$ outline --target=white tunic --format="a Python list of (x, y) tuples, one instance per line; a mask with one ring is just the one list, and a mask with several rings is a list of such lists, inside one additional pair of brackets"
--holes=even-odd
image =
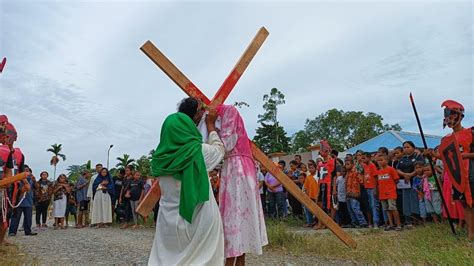
[(90, 200), (90, 204), (89, 211), (91, 213), (93, 213), (93, 184), (98, 175), (99, 174), (96, 174), (92, 176), (89, 182), (89, 184), (87, 192), (87, 196)]
[[(198, 205), (194, 211), (193, 222), (190, 224), (179, 215), (179, 210), (180, 188), (181, 182), (169, 176), (160, 178), (160, 186), (162, 193), (157, 221), (156, 233), (148, 263), (148, 265), (223, 265), (225, 260), (224, 255), (224, 242), (223, 229), (219, 210), (213, 195), (211, 185), (209, 185), (209, 200)], [(224, 147), (216, 132), (210, 132), (208, 143), (202, 144), (202, 149), (207, 171), (209, 171), (215, 167), (222, 161), (224, 154)]]
[(112, 223), (112, 204), (110, 195), (108, 193), (104, 193), (100, 190), (97, 190), (94, 197), (93, 202), (93, 207), (92, 211), (91, 224), (108, 223)]

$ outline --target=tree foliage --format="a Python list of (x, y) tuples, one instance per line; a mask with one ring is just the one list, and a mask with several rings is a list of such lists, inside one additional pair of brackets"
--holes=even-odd
[(57, 165), (60, 160), (60, 157), (64, 162), (66, 159), (66, 155), (61, 153), (62, 148), (62, 144), (58, 144), (56, 143), (52, 145), (51, 144), (51, 148), (48, 148), (47, 151), (53, 153), (53, 155), (50, 161), (50, 164), (54, 166), (53, 179), (56, 179), (56, 171)]
[(253, 140), (260, 148), (265, 154), (276, 152), (290, 152), (290, 144), (289, 146), (290, 139), (283, 128), (277, 124), (273, 125), (269, 125), (262, 122), (260, 126), (256, 130), (256, 134)]
[(378, 114), (371, 112), (365, 114), (359, 111), (351, 111), (345, 112), (342, 110), (332, 109), (312, 119), (307, 119), (305, 125), (304, 130), (299, 131), (294, 134), (292, 140), (292, 150), (295, 151), (299, 149), (304, 148), (322, 139), (327, 139), (333, 148), (342, 151), (357, 145), (382, 133), (388, 130), (403, 130), (399, 124), (390, 125), (388, 124), (383, 124), (383, 118)]
[(124, 154), (123, 157), (118, 157), (115, 159), (119, 161), (116, 165), (119, 169), (123, 169), (127, 166), (134, 163), (135, 161), (135, 159), (132, 159), (129, 154)]
[(270, 94), (266, 94), (262, 97), (264, 102), (263, 107), (265, 111), (261, 116), (259, 113), (258, 118), (259, 118), (258, 122), (261, 123), (265, 122), (273, 124), (278, 123), (277, 116), (278, 105), (286, 104), (284, 99), (285, 97), (283, 93), (281, 92), (276, 88), (272, 88), (270, 92)]
[(265, 153), (280, 152), (290, 152), (290, 138), (287, 137), (287, 134), (283, 127), (279, 125), (277, 117), (278, 109), (278, 105), (281, 105), (285, 103), (285, 95), (276, 88), (272, 88), (269, 94), (265, 94), (263, 97), (264, 105), (263, 103), (264, 114), (258, 115), (260, 126), (256, 130), (256, 134), (253, 140)]
[(150, 156), (142, 155), (136, 162), (136, 169), (140, 172), (142, 176), (147, 176), (151, 175), (151, 160)]

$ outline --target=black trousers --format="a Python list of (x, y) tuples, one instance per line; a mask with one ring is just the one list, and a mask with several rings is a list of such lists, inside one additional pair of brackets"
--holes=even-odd
[(32, 207), (18, 207), (13, 210), (13, 214), (11, 219), (11, 223), (9, 229), (9, 233), (11, 233), (16, 234), (17, 232), (20, 221), (21, 216), (22, 212), (24, 216), (23, 224), (25, 235), (29, 235), (31, 233), (32, 215)]
[[(50, 201), (44, 201), (42, 202), (38, 202), (35, 207), (36, 209), (36, 224), (38, 225), (42, 224), (46, 224), (47, 218), (47, 213)], [(42, 223), (40, 223), (40, 220), (42, 220)]]
[(153, 210), (154, 212), (154, 221), (156, 224), (159, 209), (159, 205), (160, 201), (158, 201), (155, 205)]

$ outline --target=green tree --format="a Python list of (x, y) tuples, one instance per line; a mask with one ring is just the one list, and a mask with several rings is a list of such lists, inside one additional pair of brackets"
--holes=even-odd
[(60, 160), (60, 158), (64, 161), (66, 160), (66, 156), (65, 155), (61, 153), (62, 148), (62, 144), (54, 144), (50, 146), (52, 147), (47, 149), (47, 152), (52, 152), (53, 154), (53, 155), (50, 161), (50, 164), (54, 166), (53, 180), (54, 179), (56, 179), (56, 171), (57, 165)]
[(289, 144), (290, 138), (287, 137), (287, 134), (283, 127), (279, 125), (277, 117), (278, 110), (278, 106), (285, 103), (285, 95), (276, 88), (272, 88), (270, 94), (266, 94), (262, 97), (264, 102), (263, 107), (265, 111), (264, 114), (258, 115), (258, 121), (260, 125), (256, 130), (256, 134), (253, 140), (265, 153), (279, 152), (281, 151), (286, 152), (290, 152), (290, 146)]
[(359, 144), (388, 130), (401, 130), (401, 126), (397, 124), (393, 125), (383, 124), (383, 118), (378, 114), (371, 112), (365, 114), (359, 111), (351, 111), (345, 112), (342, 110), (332, 109), (312, 119), (307, 119), (305, 124), (304, 133), (298, 132), (293, 136), (292, 142), (294, 145), (293, 149), (296, 150), (300, 148), (304, 148), (308, 145), (322, 139), (327, 139), (333, 148), (342, 151)]
[(256, 134), (253, 140), (260, 148), (265, 154), (276, 152), (290, 152), (290, 144), (289, 146), (290, 138), (286, 137), (286, 133), (282, 126), (274, 125), (268, 125), (262, 122), (260, 126), (256, 130)]
[(122, 169), (131, 164), (132, 164), (132, 166), (135, 161), (135, 159), (130, 158), (130, 155), (126, 154), (124, 154), (123, 157), (117, 157), (116, 160), (120, 161), (115, 165), (120, 169)]
[(264, 102), (263, 107), (265, 111), (262, 115), (258, 115), (259, 120), (258, 121), (259, 123), (266, 122), (273, 124), (274, 124), (278, 123), (277, 116), (278, 105), (286, 104), (284, 99), (285, 97), (283, 93), (281, 92), (276, 88), (272, 88), (270, 92), (270, 94), (266, 94), (262, 97)]
[(83, 165), (71, 165), (67, 167), (68, 174), (67, 175), (70, 182), (76, 183), (80, 176), (81, 176), (83, 169), (84, 171)]
[(301, 131), (298, 131), (292, 136), (291, 141), (291, 152), (294, 153), (303, 152), (308, 151), (307, 147), (311, 146), (311, 145), (313, 141), (310, 135), (304, 130), (299, 130)]
[(147, 176), (151, 175), (151, 161), (149, 156), (143, 155), (136, 161), (137, 168), (136, 168), (142, 175), (143, 176)]

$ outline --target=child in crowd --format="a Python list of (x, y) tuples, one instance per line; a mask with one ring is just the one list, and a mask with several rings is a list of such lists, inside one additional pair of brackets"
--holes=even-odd
[(141, 177), (141, 173), (139, 171), (135, 171), (133, 175), (133, 179), (129, 182), (127, 187), (125, 189), (125, 197), (129, 199), (133, 217), (134, 225), (132, 228), (134, 228), (134, 229), (138, 227), (138, 216), (139, 214), (135, 211), (138, 206), (144, 195), (144, 183)]
[(387, 212), (389, 222), (389, 226), (384, 229), (388, 231), (394, 230), (394, 221), (396, 225), (395, 230), (400, 231), (401, 229), (400, 217), (397, 208), (396, 202), (397, 196), (396, 185), (399, 179), (399, 176), (396, 170), (392, 167), (388, 165), (388, 159), (386, 155), (381, 155), (377, 157), (377, 162), (380, 168), (377, 174), (377, 180), (379, 192), (379, 198), (381, 202), (383, 210)]
[(345, 227), (351, 223), (351, 221), (349, 213), (347, 208), (346, 197), (346, 178), (345, 180), (346, 170), (343, 168), (339, 168), (338, 166), (337, 176), (335, 184), (335, 188), (333, 191), (333, 195), (337, 197), (337, 201), (338, 201), (337, 207), (336, 220), (340, 226)]
[[(309, 175), (305, 177), (304, 185), (303, 186), (303, 190), (310, 198), (312, 200), (316, 202), (318, 197), (319, 189), (318, 183), (316, 180), (316, 166), (313, 164), (308, 164), (309, 173), (311, 173)], [(306, 221), (307, 223), (304, 227), (310, 227), (315, 226), (314, 224), (314, 220), (313, 215), (309, 210), (305, 208)]]
[(53, 203), (53, 215), (55, 220), (55, 224), (54, 229), (59, 229), (57, 228), (65, 229), (64, 224), (64, 219), (66, 211), (67, 203), (67, 195), (71, 190), (71, 189), (67, 181), (67, 176), (61, 173), (57, 179), (53, 189), (54, 202)]
[(426, 222), (427, 213), (426, 209), (425, 202), (423, 187), (423, 175), (425, 164), (425, 163), (421, 161), (417, 161), (416, 163), (415, 161), (415, 170), (416, 176), (413, 177), (413, 189), (417, 192), (419, 203), (420, 214), (420, 218), (421, 218), (424, 225)]
[(423, 187), (425, 203), (426, 208), (426, 212), (430, 214), (434, 222), (438, 223), (441, 212), (441, 200), (440, 193), (436, 186), (436, 179), (435, 181), (436, 175), (432, 171), (431, 166), (424, 166), (423, 174), (424, 172), (423, 179)]
[(379, 200), (376, 196), (376, 191), (377, 191), (376, 187), (377, 183), (376, 181), (377, 169), (374, 163), (371, 162), (371, 153), (366, 152), (361, 155), (361, 164), (363, 168), (364, 180), (364, 187), (367, 193), (367, 215), (370, 228), (371, 227), (378, 228), (379, 222), (380, 222), (379, 215), (380, 204)]
[(362, 181), (359, 174), (356, 170), (354, 164), (353, 160), (346, 159), (345, 163), (346, 175), (346, 198), (348, 210), (350, 215), (353, 226), (367, 227), (368, 225), (364, 216), (360, 208), (360, 204), (359, 199), (360, 199), (361, 191), (360, 186), (361, 188)]
[(76, 228), (80, 229), (88, 225), (88, 209), (89, 201), (87, 198), (87, 191), (89, 183), (90, 175), (89, 171), (84, 171), (76, 184), (76, 195), (77, 203), (79, 208), (78, 215), (78, 220), (76, 224)]
[(213, 169), (210, 173), (209, 171), (210, 181), (211, 185), (214, 196), (218, 204), (219, 202), (219, 190), (220, 182), (217, 169)]
[(76, 191), (74, 183), (70, 182), (69, 185), (69, 186), (71, 189), (69, 193), (67, 193), (67, 204), (65, 216), (66, 228), (69, 227), (69, 215), (73, 215), (76, 226), (78, 222), (77, 219), (77, 211), (76, 207), (77, 203), (76, 198)]

